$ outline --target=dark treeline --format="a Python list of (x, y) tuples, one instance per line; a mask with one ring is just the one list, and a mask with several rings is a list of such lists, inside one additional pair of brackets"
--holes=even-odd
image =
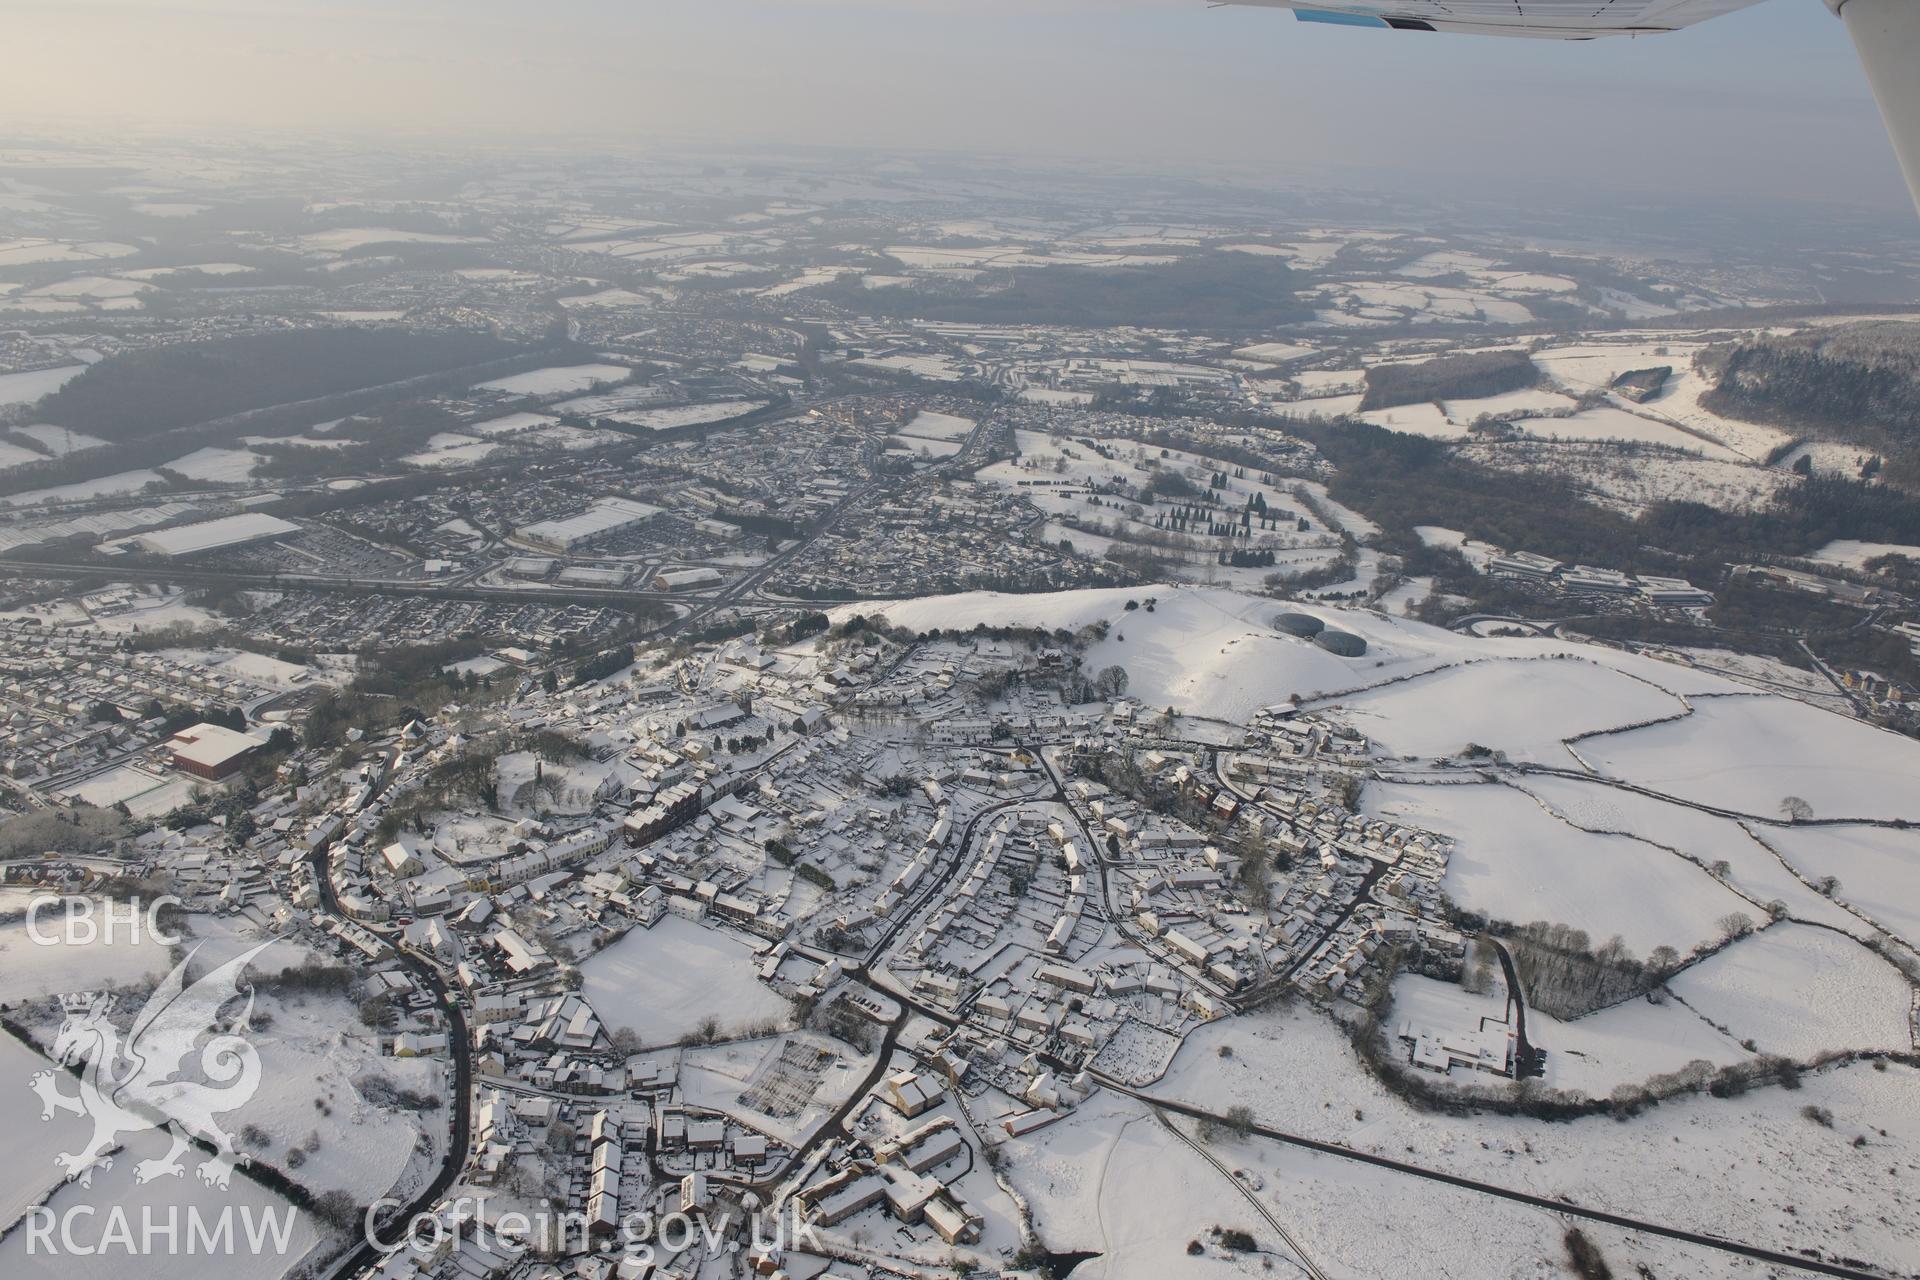
[(1364, 411), (1439, 400), (1481, 398), (1534, 386), (1541, 376), (1526, 352), (1506, 350), (1449, 355), (1416, 364), (1375, 365), (1366, 372), (1366, 391), (1359, 408)]
[(1914, 453), (1920, 442), (1920, 323), (1868, 322), (1788, 336), (1762, 338), (1716, 352), (1705, 363), (1710, 372), (1718, 369), (1718, 384), (1703, 400), (1704, 405), (1728, 416), (1779, 424), (1887, 453), (1889, 479), (1909, 485), (1920, 481), (1920, 460)]
[(923, 290), (867, 290), (847, 279), (820, 290), (860, 314), (961, 321), (1064, 324), (1093, 327), (1124, 325), (1171, 328), (1203, 328), (1215, 331), (1262, 330), (1313, 318), (1312, 308), (1295, 297), (1297, 274), (1273, 259), (1234, 260), (1244, 255), (1211, 254), (1190, 256), (1168, 265), (1120, 270), (1065, 265), (986, 274), (981, 287), (943, 292)]
[(1365, 423), (1344, 422), (1295, 426), (1338, 467), (1329, 489), (1335, 499), (1360, 510), (1395, 535), (1398, 550), (1420, 557), (1413, 526), (1429, 523), (1459, 529), (1498, 546), (1539, 552), (1566, 561), (1598, 564), (1631, 572), (1675, 573), (1705, 584), (1717, 581), (1728, 564), (1771, 556), (1803, 556), (1837, 537), (1895, 543), (1920, 542), (1920, 500), (1888, 487), (1837, 477), (1816, 477), (1785, 486), (1769, 506), (1752, 514), (1675, 501), (1657, 504), (1636, 520), (1595, 506), (1558, 477), (1492, 473), (1455, 457), (1445, 442), (1391, 432)]
[(49, 396), (36, 411), (41, 419), (111, 440), (127, 440), (242, 412), (407, 379), (449, 368), (504, 357), (519, 349), (513, 344), (481, 334), (416, 334), (392, 330), (310, 329), (160, 347), (108, 357)]

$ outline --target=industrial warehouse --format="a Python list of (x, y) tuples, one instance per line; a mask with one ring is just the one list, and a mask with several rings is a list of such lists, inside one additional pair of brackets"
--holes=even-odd
[(647, 522), (661, 513), (661, 507), (618, 497), (601, 498), (584, 510), (572, 516), (536, 522), (517, 529), (514, 536), (516, 541), (538, 549), (562, 553), (600, 536)]
[(130, 545), (149, 554), (175, 559), (267, 541), (299, 534), (302, 526), (258, 511), (241, 514), (144, 533), (132, 539)]

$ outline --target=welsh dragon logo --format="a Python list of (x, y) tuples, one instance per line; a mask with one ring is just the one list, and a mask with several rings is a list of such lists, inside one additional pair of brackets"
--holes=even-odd
[[(64, 1066), (80, 1066), (77, 1095), (60, 1090), (67, 1073), (44, 1070), (35, 1073), (30, 1084), (42, 1101), (44, 1122), (64, 1112), (92, 1119), (93, 1136), (80, 1150), (56, 1156), (68, 1179), (89, 1186), (95, 1169), (110, 1169), (123, 1135), (161, 1128), (170, 1131), (171, 1147), (161, 1158), (140, 1161), (134, 1170), (139, 1184), (185, 1173), (181, 1158), (196, 1138), (213, 1148), (213, 1154), (197, 1166), (198, 1178), (210, 1186), (226, 1190), (234, 1165), (247, 1159), (215, 1118), (250, 1101), (262, 1080), (259, 1053), (243, 1035), (253, 1008), (253, 992), (247, 987), (245, 1007), (223, 1024), (220, 1011), (243, 994), (238, 982), (248, 963), (271, 943), (262, 943), (188, 984), (185, 973), (198, 947), (170, 971), (142, 1008), (124, 1041), (109, 1015), (112, 998), (98, 992), (61, 997), (66, 1015), (53, 1044), (52, 1056)], [(179, 1079), (190, 1068), (197, 1049), (199, 1079)]]

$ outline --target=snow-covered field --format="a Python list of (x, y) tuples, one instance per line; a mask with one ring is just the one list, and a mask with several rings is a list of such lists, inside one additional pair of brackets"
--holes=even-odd
[(32, 437), (46, 446), (54, 456), (63, 456), (70, 452), (103, 446), (108, 442), (98, 437), (50, 424), (28, 424), (14, 429), (20, 434)]
[(1779, 459), (1779, 466), (1790, 470), (1805, 461), (1814, 474), (1857, 478), (1864, 466), (1873, 455), (1872, 451), (1855, 445), (1824, 441), (1813, 441), (1798, 445)]
[(1831, 876), (1838, 882), (1833, 896), (1914, 945), (1920, 943), (1920, 832), (1860, 825), (1772, 827), (1764, 831), (1762, 839), (1814, 883)]
[(1669, 988), (1703, 1017), (1741, 1040), (1752, 1039), (1761, 1051), (1806, 1060), (1822, 1053), (1855, 1049), (1912, 1051), (1914, 1044), (1909, 1015), (1914, 988), (1896, 968), (1853, 939), (1823, 928), (1787, 923), (1768, 927), (1671, 979)]
[(0, 374), (0, 406), (32, 403), (53, 392), (87, 368), (83, 363), (65, 366), (14, 373)]
[(165, 483), (157, 471), (143, 469), (110, 475), (66, 485), (30, 491), (1, 498), (8, 505), (21, 506), (80, 501), (141, 491), (151, 484)]
[(1742, 462), (1646, 450), (1630, 450), (1617, 443), (1571, 441), (1555, 443), (1532, 440), (1521, 442), (1469, 443), (1461, 448), (1461, 457), (1498, 471), (1553, 475), (1567, 479), (1594, 503), (1634, 517), (1663, 500), (1693, 501), (1724, 511), (1751, 511), (1762, 507), (1793, 478), (1775, 469)]
[(306, 249), (332, 253), (341, 253), (372, 244), (396, 243), (431, 244), (465, 244), (482, 242), (481, 237), (442, 233), (435, 233), (379, 227), (337, 228), (299, 236), (299, 243)]
[[(1669, 1101), (1624, 1124), (1602, 1115), (1561, 1124), (1484, 1114), (1456, 1115), (1417, 1110), (1386, 1092), (1359, 1064), (1340, 1030), (1319, 1012), (1300, 1009), (1208, 1023), (1189, 1038), (1158, 1093), (1219, 1111), (1241, 1103), (1272, 1127), (1508, 1187), (1789, 1252), (1815, 1241), (1903, 1273), (1920, 1253), (1920, 1194), (1905, 1174), (1920, 1165), (1920, 1117), (1912, 1103), (1920, 1071), (1897, 1063), (1878, 1071), (1865, 1063), (1806, 1076), (1801, 1090), (1766, 1087), (1729, 1099), (1699, 1094)], [(1473, 1265), (1429, 1271), (1426, 1239), (1380, 1229), (1380, 1204), (1390, 1199), (1395, 1223), (1402, 1213), (1421, 1214), (1429, 1196), (1453, 1194), (1400, 1175), (1389, 1175), (1388, 1188), (1367, 1214), (1383, 1249), (1401, 1250), (1396, 1265), (1333, 1274), (1486, 1276), (1484, 1259), (1543, 1245), (1553, 1262), (1498, 1271), (1495, 1275), (1564, 1276), (1559, 1221), (1516, 1240), (1474, 1235), (1470, 1226), (1436, 1225), (1439, 1241), (1455, 1241)], [(1316, 1209), (1290, 1181), (1268, 1189), (1282, 1212)], [(1649, 1255), (1658, 1276), (1718, 1274), (1683, 1263), (1677, 1268)], [(1832, 1112), (1831, 1130), (1801, 1114), (1811, 1104)], [(1230, 1201), (1216, 1196), (1210, 1201), (1224, 1212)], [(1744, 1266), (1731, 1274), (1759, 1275)]]
[(583, 391), (600, 384), (624, 379), (631, 371), (625, 366), (609, 364), (581, 365), (544, 368), (478, 383), (475, 389), (499, 391), (514, 395), (544, 395)]
[(1518, 424), (1526, 434), (1539, 439), (1585, 441), (1623, 441), (1662, 445), (1723, 460), (1737, 459), (1739, 455), (1727, 447), (1680, 430), (1673, 426), (1621, 409), (1603, 406), (1562, 418), (1531, 418)]
[(766, 402), (749, 400), (727, 400), (707, 403), (644, 409), (621, 410), (601, 415), (626, 424), (649, 430), (665, 430), (722, 421), (762, 408)]
[(1518, 414), (1541, 414), (1573, 409), (1575, 402), (1562, 394), (1542, 388), (1527, 388), (1494, 396), (1474, 399), (1458, 399), (1445, 401), (1447, 413), (1457, 421), (1468, 422), (1484, 414), (1503, 416)]
[(1622, 1085), (1639, 1085), (1653, 1077), (1679, 1071), (1695, 1061), (1707, 1061), (1717, 1068), (1753, 1058), (1734, 1037), (1717, 1029), (1676, 1000), (1659, 996), (1628, 1001), (1571, 1021), (1562, 1021), (1536, 1008), (1528, 1011), (1529, 1039), (1548, 1053), (1546, 1082), (1550, 1087), (1573, 1090), (1591, 1097), (1605, 1097)]
[(1159, 1277), (1263, 1276), (1272, 1263), (1255, 1254), (1236, 1261), (1187, 1254), (1187, 1245), (1216, 1225), (1246, 1229), (1270, 1248), (1285, 1247), (1222, 1174), (1171, 1133), (1141, 1103), (1104, 1093), (1055, 1126), (1005, 1144), (1012, 1181), (1031, 1205), (1041, 1235), (1055, 1251), (1100, 1254), (1076, 1267), (1073, 1275), (1106, 1280), (1155, 1280)]
[(1787, 442), (1787, 434), (1775, 428), (1724, 418), (1701, 407), (1699, 400), (1711, 387), (1690, 365), (1701, 344), (1698, 335), (1655, 333), (1631, 341), (1578, 343), (1534, 353), (1535, 363), (1555, 382), (1575, 393), (1605, 390), (1619, 375), (1633, 370), (1667, 366), (1673, 371), (1661, 393), (1646, 403), (1646, 411), (1687, 426), (1720, 442), (1733, 456), (1752, 461), (1762, 460), (1774, 449)]
[(649, 295), (622, 288), (607, 288), (589, 294), (569, 296), (559, 299), (560, 305), (569, 309), (591, 309), (642, 306), (652, 301)]
[(1543, 920), (1586, 930), (1596, 946), (1617, 935), (1640, 958), (1664, 944), (1684, 953), (1719, 936), (1718, 918), (1753, 906), (1688, 861), (1641, 841), (1618, 835), (1590, 833), (1560, 821), (1519, 790), (1499, 785), (1432, 785), (1370, 784), (1363, 793), (1366, 811), (1448, 835), (1456, 842), (1442, 886), (1460, 906), (1520, 924)]
[[(269, 1138), (255, 1155), (317, 1192), (344, 1188), (361, 1204), (390, 1190), (406, 1172), (421, 1132), (445, 1133), (446, 1110), (418, 1113), (375, 1106), (360, 1094), (355, 1081), (379, 1080), (435, 1098), (444, 1092), (446, 1067), (434, 1058), (382, 1058), (377, 1038), (360, 1025), (354, 1004), (338, 996), (277, 996), (258, 999), (256, 1006), (271, 1015), (271, 1024), (250, 1037), (262, 1060), (260, 1089), (232, 1113), (236, 1123), (257, 1125)], [(305, 1153), (294, 1162), (288, 1155), (296, 1146)]]
[(45, 461), (46, 455), (10, 442), (0, 441), (0, 471), (27, 464)]
[(261, 456), (248, 450), (206, 447), (165, 464), (166, 469), (180, 473), (190, 479), (212, 483), (238, 483), (246, 481), (262, 460)]
[(1428, 401), (1384, 409), (1368, 410), (1357, 415), (1363, 420), (1398, 433), (1456, 440), (1465, 439), (1468, 434), (1466, 424), (1452, 419), (1437, 405)]
[(1817, 818), (1920, 818), (1920, 790), (1912, 782), (1920, 773), (1920, 742), (1784, 698), (1754, 695), (1701, 700), (1686, 719), (1581, 742), (1578, 752), (1598, 771), (1678, 797), (1759, 817), (1778, 817), (1784, 797), (1796, 796), (1809, 801)]
[(910, 437), (949, 441), (964, 440), (976, 425), (973, 420), (953, 415), (922, 410), (914, 418), (898, 429), (897, 434)]
[[(1214, 587), (1149, 586), (1024, 595), (978, 592), (884, 603), (838, 605), (832, 615), (878, 614), (914, 630), (990, 625), (1026, 625), (1075, 630), (1102, 620), (1110, 625), (1109, 635), (1091, 644), (1084, 659), (1093, 670), (1116, 663), (1130, 672), (1129, 695), (1152, 707), (1174, 706), (1185, 715), (1242, 721), (1260, 708), (1300, 697), (1350, 696), (1390, 680), (1434, 670), (1472, 658), (1569, 656), (1591, 660), (1676, 694), (1737, 691), (1743, 687), (1718, 676), (1617, 651), (1554, 640), (1483, 640), (1367, 610), (1315, 605), (1305, 610), (1368, 641), (1367, 654), (1351, 659), (1338, 657), (1313, 643), (1282, 634), (1270, 625), (1274, 617), (1297, 606)], [(1124, 609), (1129, 600), (1140, 603), (1155, 598), (1154, 611)], [(1517, 679), (1511, 697), (1525, 702), (1526, 682)]]
[[(129, 1137), (111, 1169), (96, 1174), (89, 1188), (73, 1183), (48, 1187), (46, 1203), (55, 1216), (56, 1230), (51, 1244), (35, 1240), (23, 1226), (0, 1242), (0, 1273), (12, 1280), (111, 1280), (132, 1275), (144, 1280), (275, 1280), (291, 1271), (320, 1240), (311, 1219), (277, 1194), (241, 1174), (234, 1174), (226, 1191), (202, 1184), (190, 1169), (180, 1178), (163, 1177), (139, 1185), (134, 1178), (137, 1164), (163, 1155), (169, 1142), (160, 1133), (149, 1131)], [(216, 1231), (222, 1214), (231, 1212), (231, 1247), (211, 1251), (185, 1247), (190, 1223), (197, 1216), (206, 1231)], [(178, 1223), (178, 1246), (170, 1249), (164, 1236), (154, 1236), (152, 1249), (141, 1248), (144, 1221), (163, 1226), (171, 1219)], [(62, 1116), (51, 1127), (69, 1135), (61, 1144), (65, 1150), (84, 1142), (85, 1127), (74, 1117)], [(117, 1243), (108, 1232), (117, 1208), (132, 1230), (131, 1245)], [(70, 1222), (76, 1249), (65, 1250), (56, 1224)]]
[(467, 424), (465, 431), (488, 438), (506, 436), (558, 424), (559, 419), (553, 415), (530, 412), (518, 412)]
[(609, 1029), (631, 1028), (648, 1047), (671, 1043), (695, 1030), (709, 1015), (718, 1019), (724, 1032), (763, 1021), (784, 1019), (791, 1012), (786, 1000), (757, 980), (757, 966), (749, 947), (725, 934), (669, 913), (650, 929), (635, 929), (582, 964), (585, 995)]
[(1569, 767), (1576, 764), (1562, 740), (1585, 733), (1684, 713), (1686, 705), (1666, 691), (1594, 662), (1536, 660), (1507, 663), (1495, 661), (1451, 668), (1339, 701), (1342, 716), (1391, 754), (1425, 759), (1455, 755), (1474, 744), (1505, 752), (1511, 759)]
[(428, 438), (425, 450), (403, 457), (400, 461), (416, 466), (434, 468), (464, 465), (481, 461), (501, 446), (497, 442), (451, 432), (440, 432)]
[(139, 251), (132, 246), (116, 242), (96, 241), (65, 241), (30, 237), (26, 238), (0, 240), (0, 268), (39, 263), (96, 261), (128, 256)]
[[(1785, 902), (1794, 917), (1866, 935), (1870, 932), (1858, 919), (1809, 888), (1740, 822), (1601, 783), (1566, 778), (1535, 776), (1519, 780), (1525, 790), (1574, 825), (1593, 831), (1627, 834), (1671, 848), (1709, 868), (1726, 863), (1725, 883), (1757, 904)], [(1762, 828), (1766, 842), (1778, 846), (1778, 838), (1790, 834), (1779, 828)], [(1761, 914), (1751, 906), (1740, 908), (1757, 917)], [(1825, 827), (1807, 831), (1831, 832)]]
[(1847, 540), (1843, 539), (1829, 542), (1809, 558), (1818, 562), (1832, 564), (1854, 569), (1862, 569), (1868, 560), (1887, 555), (1896, 555), (1920, 562), (1920, 546)]
[(138, 939), (131, 938), (123, 925), (110, 940), (101, 937), (88, 944), (66, 941), (61, 915), (57, 909), (44, 909), (36, 928), (42, 937), (59, 937), (58, 943), (36, 942), (25, 919), (0, 925), (0, 1003), (12, 1004), (75, 992), (139, 986), (163, 975), (172, 965), (168, 947), (143, 928)]

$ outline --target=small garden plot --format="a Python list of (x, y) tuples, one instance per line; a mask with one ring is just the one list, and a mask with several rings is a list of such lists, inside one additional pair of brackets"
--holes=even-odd
[(1583, 741), (1579, 753), (1596, 770), (1680, 798), (1765, 818), (1780, 817), (1786, 797), (1803, 798), (1819, 818), (1920, 819), (1920, 790), (1912, 782), (1920, 773), (1920, 742), (1784, 698), (1754, 695), (1699, 700), (1684, 719)]
[(1518, 924), (1542, 921), (1586, 930), (1594, 947), (1617, 935), (1639, 959), (1665, 944), (1682, 953), (1720, 936), (1719, 918), (1752, 905), (1682, 858), (1629, 837), (1591, 834), (1560, 821), (1522, 792), (1493, 784), (1424, 786), (1375, 784), (1364, 791), (1365, 810), (1452, 837), (1456, 842), (1442, 886), (1464, 908)]
[(1668, 987), (1702, 1016), (1742, 1040), (1752, 1039), (1760, 1051), (1806, 1060), (1824, 1053), (1854, 1049), (1912, 1050), (1911, 986), (1897, 969), (1859, 943), (1831, 931), (1797, 924), (1780, 924), (1737, 942), (1717, 955), (1673, 978)]
[(651, 929), (634, 929), (582, 964), (585, 995), (608, 1028), (632, 1030), (648, 1047), (672, 1043), (699, 1032), (705, 1023), (715, 1022), (722, 1033), (735, 1032), (758, 1023), (781, 1022), (791, 1013), (787, 1000), (757, 980), (757, 966), (752, 951), (742, 941), (670, 913)]
[(1391, 754), (1429, 759), (1452, 756), (1475, 744), (1519, 760), (1565, 766), (1575, 764), (1562, 742), (1577, 735), (1684, 713), (1685, 703), (1642, 681), (1591, 662), (1554, 660), (1491, 661), (1455, 667), (1359, 695), (1342, 703), (1349, 720)]
[(462, 866), (486, 863), (503, 857), (513, 838), (514, 823), (510, 820), (482, 813), (463, 813), (443, 819), (435, 828), (433, 846), (435, 852), (449, 861)]
[(800, 1034), (781, 1038), (740, 1041), (683, 1051), (678, 1078), (682, 1098), (689, 1104), (740, 1115), (750, 1126), (791, 1144), (800, 1142), (850, 1096), (872, 1064), (872, 1054), (863, 1055), (826, 1036)]
[(1181, 1045), (1181, 1038), (1161, 1028), (1129, 1017), (1101, 1048), (1091, 1065), (1100, 1072), (1134, 1086), (1144, 1086), (1160, 1078), (1170, 1065)]

